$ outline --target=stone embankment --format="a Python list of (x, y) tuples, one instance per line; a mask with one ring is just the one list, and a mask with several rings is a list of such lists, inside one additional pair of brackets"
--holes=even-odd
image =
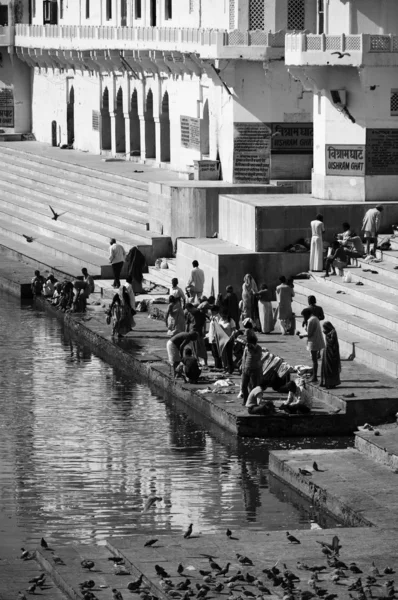
[[(313, 412), (309, 415), (286, 415), (280, 412), (274, 417), (249, 416), (237, 396), (239, 389), (239, 374), (228, 378), (232, 385), (219, 389), (214, 384), (223, 374), (205, 370), (198, 385), (183, 384), (181, 380), (175, 381), (168, 364), (166, 351), (167, 331), (164, 322), (148, 318), (148, 313), (139, 313), (136, 318), (137, 326), (131, 334), (119, 340), (112, 339), (110, 326), (106, 325), (104, 310), (105, 300), (98, 300), (91, 305), (86, 316), (60, 312), (44, 299), (38, 299), (37, 305), (63, 321), (82, 342), (89, 344), (92, 349), (106, 361), (129, 374), (141, 379), (156, 388), (158, 392), (169, 394), (202, 417), (209, 419), (221, 427), (238, 436), (261, 437), (344, 435), (351, 433), (364, 421), (380, 422), (395, 415), (398, 405), (396, 394), (396, 380), (372, 371), (354, 361), (343, 361), (342, 385), (335, 390), (325, 390), (314, 385), (310, 388), (313, 395)], [(260, 344), (292, 366), (309, 364), (309, 358), (304, 342), (295, 336), (283, 336), (276, 333), (268, 335), (259, 335)], [(5, 256), (0, 271), (0, 285), (15, 293), (31, 278), (32, 268)], [(271, 390), (269, 395), (277, 404), (284, 398)]]

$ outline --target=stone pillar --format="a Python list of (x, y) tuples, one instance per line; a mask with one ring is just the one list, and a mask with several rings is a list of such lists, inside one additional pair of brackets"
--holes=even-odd
[(144, 116), (145, 109), (145, 105), (146, 87), (144, 81), (137, 82), (136, 87), (137, 88), (138, 106), (138, 114), (140, 125), (140, 155), (142, 160), (145, 160), (146, 156), (146, 150), (145, 129), (146, 131), (145, 122), (145, 114)]
[(161, 161), (161, 124), (159, 116), (154, 116), (155, 128), (155, 136), (156, 156), (156, 160), (159, 164)]
[(123, 80), (123, 109), (125, 128), (125, 146), (126, 160), (129, 160), (130, 156), (130, 119), (130, 107), (131, 95), (130, 82), (129, 78), (127, 74), (125, 74)]
[(111, 126), (111, 153), (112, 155), (116, 155), (116, 146), (117, 148), (116, 139), (116, 115), (115, 111), (111, 111), (113, 112), (110, 112)]

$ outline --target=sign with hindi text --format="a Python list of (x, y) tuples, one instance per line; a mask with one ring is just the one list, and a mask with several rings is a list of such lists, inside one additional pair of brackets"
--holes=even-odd
[(200, 119), (186, 116), (180, 116), (181, 138), (181, 144), (183, 147), (198, 150), (200, 151)]
[(269, 183), (270, 175), (271, 132), (271, 129), (266, 124), (259, 122), (234, 122), (234, 156), (233, 179), (234, 183)]
[(269, 125), (272, 129), (272, 140), (271, 149), (272, 153), (294, 154), (297, 153), (312, 153), (313, 149), (313, 123), (273, 123)]
[(326, 145), (326, 175), (351, 176), (365, 176), (365, 145)]
[(398, 175), (398, 128), (393, 129), (367, 129), (366, 134), (366, 175)]
[(12, 88), (0, 88), (0, 127), (13, 128), (14, 126), (14, 97)]

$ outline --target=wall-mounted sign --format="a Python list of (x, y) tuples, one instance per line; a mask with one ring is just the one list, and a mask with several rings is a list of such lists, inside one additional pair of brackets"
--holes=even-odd
[(326, 145), (326, 175), (361, 176), (365, 175), (365, 145)]
[(266, 124), (258, 122), (252, 123), (234, 123), (234, 170), (233, 179), (235, 183), (268, 183), (270, 178), (271, 129)]
[(186, 116), (180, 116), (181, 132), (181, 144), (183, 147), (198, 150), (200, 151), (200, 119)]
[(99, 131), (100, 129), (99, 121), (100, 119), (100, 112), (96, 110), (92, 110), (92, 130), (95, 131)]
[(14, 97), (12, 88), (0, 88), (0, 127), (14, 128)]
[(398, 175), (398, 128), (396, 129), (367, 129), (366, 134), (366, 175)]
[(269, 125), (272, 130), (272, 138), (271, 149), (272, 153), (288, 153), (292, 154), (299, 153), (313, 153), (313, 123), (273, 123)]

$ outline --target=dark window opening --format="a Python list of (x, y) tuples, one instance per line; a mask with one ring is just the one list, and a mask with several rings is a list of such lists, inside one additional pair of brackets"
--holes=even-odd
[(172, 0), (165, 0), (165, 19), (168, 20), (172, 19)]
[(45, 25), (47, 24), (54, 25), (58, 24), (58, 7), (56, 2), (49, 0), (44, 0), (43, 5), (43, 24)]
[(85, 13), (85, 18), (88, 19), (90, 18), (90, 0), (86, 0)]
[(137, 19), (141, 19), (142, 17), (142, 5), (141, 0), (135, 0), (135, 18)]
[(106, 20), (111, 20), (112, 18), (112, 0), (106, 0)]
[(150, 0), (150, 26), (152, 27), (156, 27), (157, 21), (157, 0)]
[(60, 19), (63, 19), (64, 17), (64, 0), (60, 0)]
[(324, 0), (318, 0), (318, 29), (317, 33), (320, 34), (326, 33), (325, 32), (324, 28), (325, 26), (324, 3)]
[(1, 5), (0, 8), (0, 26), (8, 26), (8, 5)]

